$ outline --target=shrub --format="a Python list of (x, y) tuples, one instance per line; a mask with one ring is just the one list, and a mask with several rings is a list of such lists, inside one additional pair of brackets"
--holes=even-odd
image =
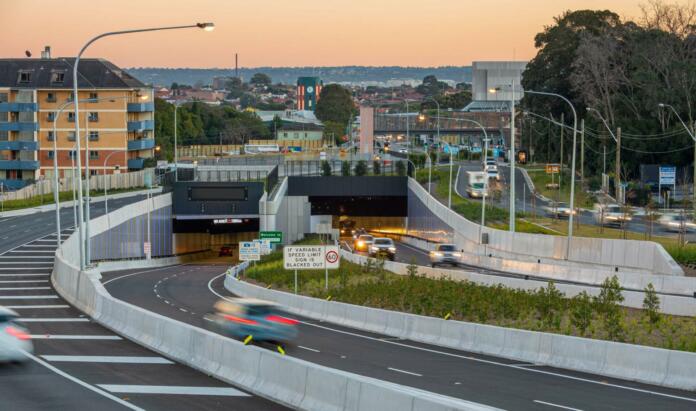
[(418, 274), (418, 266), (417, 266), (415, 258), (412, 257), (406, 269), (408, 274), (408, 277), (411, 279), (415, 278)]
[(403, 160), (399, 160), (395, 163), (396, 167), (397, 175), (401, 176), (405, 176), (406, 174), (406, 170), (405, 165)]
[(658, 296), (652, 284), (650, 282), (644, 290), (645, 296), (643, 302), (643, 307), (645, 316), (651, 326), (651, 327), (657, 325), (660, 320), (660, 316), (659, 312), (660, 306), (660, 301)]
[(373, 174), (376, 175), (380, 175), (381, 173), (381, 165), (380, 161), (376, 160), (374, 160), (373, 163)]
[(563, 299), (564, 295), (557, 289), (553, 281), (550, 281), (546, 288), (541, 287), (537, 292), (537, 309), (541, 320), (544, 325), (558, 330), (560, 327), (561, 312), (563, 308)]
[(351, 167), (350, 162), (346, 161), (343, 161), (341, 165), (341, 175), (344, 176), (350, 176), (351, 174)]
[(354, 174), (357, 176), (363, 176), (367, 174), (367, 165), (365, 161), (363, 160), (359, 160), (361, 161), (358, 161), (354, 168)]
[(602, 284), (600, 294), (595, 299), (599, 313), (605, 314), (618, 309), (620, 303), (624, 301), (624, 297), (621, 293), (621, 288), (617, 276), (615, 275), (610, 278), (605, 279)]
[(572, 307), (571, 314), (571, 324), (579, 331), (582, 336), (584, 336), (594, 317), (594, 311), (591, 297), (584, 290), (581, 293), (573, 297), (571, 307)]
[(325, 160), (321, 162), (322, 176), (331, 176), (332, 174), (332, 170), (331, 166), (328, 161)]

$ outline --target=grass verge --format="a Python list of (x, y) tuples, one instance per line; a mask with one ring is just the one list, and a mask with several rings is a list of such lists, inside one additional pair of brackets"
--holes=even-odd
[[(4, 211), (8, 211), (26, 208), (37, 207), (42, 205), (53, 204), (54, 200), (53, 194), (49, 193), (41, 196), (36, 196), (29, 199), (19, 200), (12, 200), (4, 201), (3, 208)], [(72, 191), (59, 192), (59, 201), (63, 202), (72, 201), (73, 198)], [(120, 193), (136, 191), (146, 189), (143, 187), (139, 187), (137, 188), (108, 190), (108, 194), (111, 195)], [(89, 194), (93, 197), (99, 197), (104, 195), (103, 190), (92, 190)]]

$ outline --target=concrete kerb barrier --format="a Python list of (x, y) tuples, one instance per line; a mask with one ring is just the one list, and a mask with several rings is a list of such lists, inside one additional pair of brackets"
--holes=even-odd
[[(255, 394), (294, 408), (310, 410), (431, 410), (493, 410), (494, 408), (337, 370), (318, 365), (253, 346), (245, 346), (241, 342), (162, 316), (113, 298), (98, 280), (99, 271), (81, 272), (66, 256), (76, 257), (73, 249), (77, 244), (72, 235), (56, 252), (55, 264), (51, 279), (57, 292), (69, 302), (92, 317), (97, 322), (119, 334), (162, 355), (247, 390)], [(289, 302), (299, 297), (290, 295), (285, 298)], [(269, 290), (256, 287), (259, 295)]]
[[(316, 303), (325, 306), (319, 313), (310, 313), (303, 299), (310, 298), (291, 295), (291, 301), (285, 307), (289, 312), (331, 322), (338, 322), (334, 316), (322, 314), (337, 310), (331, 306), (350, 306), (341, 313), (345, 313), (341, 323), (364, 324), (355, 328), (371, 331), (378, 331), (390, 336), (488, 355), (493, 355), (517, 361), (528, 362), (673, 388), (691, 390), (696, 389), (696, 353), (685, 352), (569, 336), (455, 321), (366, 307), (354, 306), (344, 303), (315, 299)], [(240, 296), (250, 296), (276, 302), (283, 292), (265, 289), (228, 277), (225, 281), (225, 288)], [(362, 314), (369, 311), (363, 322)]]

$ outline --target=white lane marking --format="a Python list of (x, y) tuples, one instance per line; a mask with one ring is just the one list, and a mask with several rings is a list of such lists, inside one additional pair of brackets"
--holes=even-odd
[(52, 288), (50, 287), (0, 287), (0, 291), (4, 291), (23, 290), (49, 290)]
[(122, 340), (122, 337), (113, 335), (77, 335), (55, 334), (30, 334), (31, 339), (46, 339), (69, 340)]
[(181, 395), (225, 396), (245, 397), (249, 397), (250, 395), (236, 389), (228, 387), (203, 387), (181, 386), (166, 386), (144, 385), (122, 385), (100, 384), (97, 386), (113, 393), (146, 394)]
[[(31, 244), (25, 244), (21, 246), (20, 247), (44, 248), (50, 248), (54, 250), (57, 248), (51, 245)], [(55, 240), (49, 240), (54, 243), (55, 243)], [(45, 251), (43, 250), (36, 250), (39, 251)], [(45, 250), (48, 251), (50, 250)]]
[(60, 298), (56, 295), (21, 295), (17, 296), (0, 296), (0, 299), (55, 299)]
[(25, 355), (29, 358), (57, 374), (79, 385), (111, 400), (132, 410), (144, 411), (144, 409), (138, 407), (113, 395), (110, 394), (102, 389), (98, 388), (79, 379), (51, 365), (45, 361), (29, 353), (25, 352)]
[(12, 310), (23, 309), (55, 309), (70, 308), (70, 306), (68, 305), (16, 305), (12, 306), (4, 306), (5, 308), (14, 309)]
[(103, 283), (102, 285), (105, 286), (110, 283), (117, 280), (140, 274), (162, 270), (176, 267), (181, 266), (181, 264), (177, 264), (175, 265), (169, 266), (152, 269), (128, 274), (117, 277), (104, 282)]
[(42, 358), (51, 362), (72, 362), (95, 363), (108, 363), (131, 364), (174, 364), (173, 362), (163, 357), (151, 356), (82, 356), (60, 355), (41, 355)]
[(44, 266), (40, 267), (32, 267), (35, 268), (52, 268), (52, 266), (46, 266), (46, 262), (41, 262), (25, 261), (21, 261), (1, 262), (0, 260), (0, 264), (5, 265), (26, 265), (24, 264), (33, 265), (39, 265), (43, 264)]
[(298, 345), (298, 348), (314, 352), (319, 353), (321, 352), (319, 350), (307, 347), (301, 346)]
[(44, 276), (48, 276), (51, 274), (49, 273), (26, 273), (22, 274), (0, 274), (0, 277), (31, 277)]
[(565, 406), (551, 403), (538, 400), (534, 400), (533, 402), (549, 406), (563, 409), (567, 410), (576, 411), (582, 411), (582, 410), (575, 408)]
[(389, 370), (397, 372), (415, 376), (422, 377), (422, 374), (420, 374), (412, 372), (399, 369), (390, 367), (388, 367)]
[(18, 321), (26, 323), (47, 322), (87, 322), (91, 321), (87, 318), (20, 318)]
[[(581, 382), (599, 385), (647, 394), (687, 401), (696, 403), (696, 398), (689, 398), (632, 387), (584, 378), (567, 375), (533, 368), (522, 367), (509, 364), (462, 355), (440, 351), (423, 347), (414, 346), (395, 341), (383, 340), (379, 338), (372, 337), (346, 331), (335, 329), (321, 325), (298, 320), (302, 324), (324, 329), (330, 331), (381, 342), (385, 344), (390, 344), (402, 347), (453, 357), (504, 367), (563, 378)], [(210, 279), (208, 287), (211, 292), (220, 298), (232, 301), (229, 297), (226, 297), (216, 292), (212, 287), (212, 282), (226, 273), (224, 273)]]
[(6, 284), (25, 283), (46, 283), (49, 281), (47, 280), (0, 280), (0, 284)]
[(179, 308), (179, 310), (183, 312), (187, 312), (187, 310), (182, 308)]
[[(48, 257), (49, 256), (53, 257), (53, 254), (54, 250), (13, 250), (4, 255), (7, 255), (5, 256), (24, 257), (32, 257), (30, 256), (15, 256), (12, 254), (17, 253), (34, 253), (32, 256), (36, 255), (37, 257), (42, 256), (35, 253), (39, 253), (43, 254)], [(29, 247), (29, 244), (25, 246)]]

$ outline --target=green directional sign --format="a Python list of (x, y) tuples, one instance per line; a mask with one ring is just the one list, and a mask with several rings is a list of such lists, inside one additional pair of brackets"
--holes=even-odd
[(282, 232), (280, 231), (261, 231), (259, 234), (259, 239), (264, 240), (270, 240), (271, 243), (282, 243)]

